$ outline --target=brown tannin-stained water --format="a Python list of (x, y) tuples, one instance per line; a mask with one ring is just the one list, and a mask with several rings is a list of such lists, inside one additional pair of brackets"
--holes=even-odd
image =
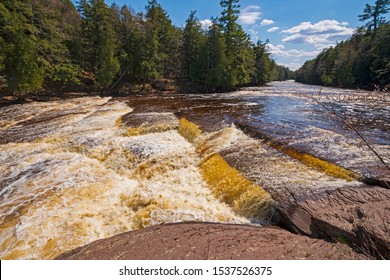
[[(355, 134), (341, 122), (327, 113), (310, 95), (318, 96), (319, 88), (284, 81), (264, 88), (252, 88), (228, 94), (170, 95), (138, 96), (114, 99), (93, 97), (51, 102), (22, 104), (0, 108), (0, 259), (51, 259), (67, 251), (99, 239), (158, 224), (192, 221), (268, 224), (275, 215), (275, 204), (271, 196), (276, 194), (288, 197), (291, 193), (299, 195), (347, 186), (360, 186), (354, 174), (388, 181), (390, 175)], [(366, 93), (327, 88), (320, 93), (325, 103), (349, 118), (389, 164), (390, 151), (390, 97), (367, 99), (345, 98)], [(337, 96), (337, 102), (327, 96)]]

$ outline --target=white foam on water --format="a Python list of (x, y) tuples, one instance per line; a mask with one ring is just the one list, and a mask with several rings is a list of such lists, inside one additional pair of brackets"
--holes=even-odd
[(335, 178), (315, 169), (289, 157), (269, 146), (263, 141), (252, 138), (233, 126), (220, 131), (207, 134), (202, 138), (198, 140), (206, 156), (215, 152), (220, 153), (230, 162), (235, 162), (238, 169), (251, 180), (268, 190), (281, 190), (286, 193), (291, 191), (297, 194), (301, 194), (325, 190), (330, 190), (348, 186), (359, 186), (361, 183), (355, 181), (351, 182), (341, 179)]
[[(124, 103), (112, 101), (106, 98), (85, 98), (68, 101), (14, 105), (11, 110), (2, 110), (1, 114), (9, 119), (20, 123), (28, 118), (28, 113), (18, 121), (15, 112), (35, 111), (28, 120), (42, 119), (39, 129), (44, 132), (32, 141), (23, 143), (10, 143), (0, 146), (0, 171), (3, 175), (0, 179), (0, 259), (51, 259), (60, 254), (98, 239), (112, 236), (124, 232), (158, 224), (193, 221), (240, 223), (249, 223), (249, 221), (233, 213), (232, 209), (212, 196), (198, 169), (199, 158), (194, 147), (175, 131), (130, 137), (123, 137), (126, 128), (118, 125), (118, 118), (132, 111)], [(26, 130), (25, 141), (34, 130)], [(58, 113), (66, 110), (66, 114)]]

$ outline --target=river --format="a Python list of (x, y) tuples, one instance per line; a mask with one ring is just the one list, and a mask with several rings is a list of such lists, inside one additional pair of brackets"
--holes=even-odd
[[(192, 95), (166, 94), (111, 98), (90, 97), (13, 105), (0, 108), (0, 259), (51, 259), (67, 251), (102, 238), (159, 224), (194, 221), (265, 225), (274, 222), (277, 208), (273, 196), (288, 197), (348, 186), (358, 186), (370, 179), (375, 183), (388, 184), (390, 173), (386, 165), (390, 164), (390, 94), (307, 86), (289, 81), (271, 83), (268, 87), (248, 88), (225, 94), (200, 94)], [(383, 162), (374, 154), (373, 150), (379, 154)], [(372, 149), (365, 144), (363, 139), (368, 142)]]

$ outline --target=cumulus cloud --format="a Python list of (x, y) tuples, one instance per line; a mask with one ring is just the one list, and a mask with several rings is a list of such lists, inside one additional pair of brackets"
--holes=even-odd
[(282, 40), (283, 43), (307, 43), (312, 44), (319, 49), (330, 46), (335, 45), (337, 41), (341, 41), (347, 39), (353, 34), (354, 30), (348, 27), (350, 25), (346, 22), (339, 22), (335, 20), (325, 20), (312, 24), (314, 23), (309, 22), (303, 22), (298, 25), (286, 30), (283, 30), (282, 33), (289, 34), (284, 38)]
[(250, 25), (254, 24), (260, 19), (261, 15), (260, 8), (259, 6), (251, 5), (241, 10), (241, 13), (238, 20), (242, 24)]
[(303, 64), (303, 61), (302, 63), (298, 62), (282, 63), (278, 62), (280, 63), (277, 64), (282, 65), (289, 68), (289, 69), (294, 71), (299, 69)]
[(273, 27), (269, 29), (266, 31), (271, 33), (276, 31), (280, 29), (279, 27)]
[(203, 29), (207, 29), (212, 25), (212, 21), (208, 19), (204, 19), (206, 20), (201, 20), (200, 22)]
[(265, 26), (270, 25), (275, 23), (273, 20), (265, 19), (260, 23), (260, 26)]
[(284, 45), (280, 44), (278, 45), (268, 44), (267, 46), (270, 53), (276, 56), (283, 57), (308, 57), (306, 58), (314, 57), (320, 53), (320, 51), (318, 50), (311, 51), (292, 49), (286, 49)]

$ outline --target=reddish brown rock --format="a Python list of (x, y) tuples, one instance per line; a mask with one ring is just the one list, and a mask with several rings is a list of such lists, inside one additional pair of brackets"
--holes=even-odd
[(291, 228), (299, 232), (315, 237), (319, 237), (328, 239), (339, 240), (361, 250), (380, 258), (390, 258), (390, 190), (372, 186), (363, 186), (361, 187), (347, 187), (321, 193), (297, 197), (296, 196), (292, 202), (291, 198), (283, 200), (279, 200), (280, 211)]
[(237, 259), (241, 260), (250, 259), (290, 260), (303, 259), (367, 259), (364, 255), (358, 254), (344, 244), (338, 243), (329, 243), (325, 241), (297, 235), (276, 227), (258, 227), (245, 225), (208, 224), (202, 223), (186, 223), (182, 224), (172, 224), (152, 227), (142, 230), (129, 232), (106, 239), (96, 241), (90, 244), (59, 256), (57, 259), (88, 260), (157, 260), (161, 259), (176, 260)]

